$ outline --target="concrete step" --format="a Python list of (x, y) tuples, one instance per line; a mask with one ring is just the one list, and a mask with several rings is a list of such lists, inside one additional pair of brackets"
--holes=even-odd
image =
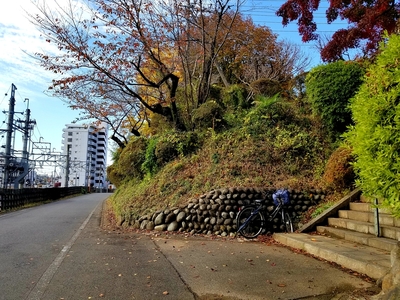
[(275, 233), (273, 236), (275, 240), (286, 246), (303, 250), (310, 254), (328, 261), (336, 263), (343, 267), (368, 276), (374, 279), (378, 279), (385, 275), (390, 269), (391, 264), (390, 257), (390, 252), (372, 247), (344, 240), (321, 235), (298, 233)]
[[(375, 209), (374, 205), (370, 203), (356, 202), (350, 202), (349, 204), (349, 208), (350, 210), (361, 211), (374, 212), (375, 210)], [(389, 210), (383, 208), (379, 208), (378, 211), (381, 214), (386, 214), (390, 215), (390, 211), (387, 211)]]
[(338, 238), (343, 239), (350, 242), (353, 242), (383, 250), (391, 252), (390, 251), (394, 249), (397, 244), (396, 240), (383, 237), (378, 237), (374, 235), (352, 231), (347, 229), (335, 228), (327, 226), (317, 226), (317, 232), (326, 236), (334, 238)]
[[(339, 210), (338, 213), (339, 218), (350, 219), (358, 221), (367, 222), (374, 224), (375, 216), (373, 212), (368, 211), (346, 210)], [(400, 222), (390, 215), (385, 213), (379, 213), (379, 223), (382, 225), (392, 226), (396, 226), (400, 225)]]
[(367, 212), (371, 212), (372, 210), (371, 204), (370, 203), (358, 202), (350, 202), (349, 206), (350, 210), (361, 211)]
[[(328, 218), (328, 224), (330, 227), (346, 229), (368, 234), (375, 235), (375, 227), (373, 223), (354, 220), (350, 219), (342, 218)], [(400, 227), (388, 226), (380, 224), (379, 229), (380, 227), (381, 236), (387, 238), (396, 240), (400, 240)]]

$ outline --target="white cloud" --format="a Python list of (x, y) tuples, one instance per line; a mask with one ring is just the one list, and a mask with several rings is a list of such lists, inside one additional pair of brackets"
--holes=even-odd
[[(41, 136), (47, 141), (51, 142), (57, 148), (61, 148), (62, 130), (66, 124), (74, 120), (78, 113), (69, 109), (60, 99), (49, 97), (44, 94), (55, 75), (44, 70), (33, 57), (29, 56), (37, 52), (52, 52), (56, 51), (55, 45), (46, 43), (34, 25), (29, 21), (28, 13), (34, 15), (37, 9), (31, 0), (13, 0), (2, 6), (0, 14), (0, 110), (8, 110), (11, 83), (17, 86), (15, 111), (25, 111), (27, 104), (23, 99), (30, 98), (29, 105), (32, 118), (36, 120), (37, 124), (32, 139), (38, 138)], [(54, 5), (56, 2), (52, 0), (47, 0), (45, 4)], [(64, 4), (68, 3), (68, 0), (58, 1)], [(0, 123), (0, 128), (4, 129), (6, 125)], [(3, 120), (3, 116), (0, 116), (0, 120)], [(1, 96), (7, 93), (7, 96)], [(43, 4), (43, 0), (39, 1)]]

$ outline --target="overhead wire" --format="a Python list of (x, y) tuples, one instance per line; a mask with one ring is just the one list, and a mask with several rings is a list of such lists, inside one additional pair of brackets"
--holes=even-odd
[(0, 108), (2, 104), (3, 104), (4, 100), (8, 95), (9, 91), (10, 93), (11, 86), (10, 86), (7, 91), (4, 95), (1, 101), (0, 102)]
[[(268, 26), (268, 24), (282, 24), (282, 20), (276, 13), (283, 3), (282, 1), (268, 1), (268, 5), (265, 5), (264, 1), (252, 1), (253, 5), (247, 2), (240, 7), (241, 13), (252, 18), (257, 23), (264, 23), (264, 25)], [(316, 21), (317, 25), (322, 25), (331, 26), (332, 29), (317, 29), (317, 32), (326, 33), (332, 33), (336, 31), (338, 26), (342, 26), (344, 27), (348, 25), (347, 21), (340, 19), (340, 18), (331, 23), (320, 21), (318, 20), (326, 20), (326, 15), (325, 11), (328, 7), (325, 3), (321, 3), (319, 9), (313, 12), (313, 19)], [(286, 30), (283, 24), (281, 29), (277, 29), (275, 28), (274, 32), (285, 32), (283, 33), (292, 32), (298, 32), (294, 30)], [(258, 20), (261, 18), (267, 19), (264, 21)], [(292, 23), (296, 25), (294, 20)], [(263, 3), (260, 5), (259, 3)]]
[[(318, 44), (316, 41), (302, 42), (298, 29), (298, 25), (296, 20), (285, 26), (282, 23), (282, 18), (275, 14), (284, 2), (275, 0), (260, 0), (258, 1), (247, 1), (239, 8), (242, 15), (251, 17), (251, 18), (255, 24), (268, 27), (273, 33), (278, 35), (278, 40), (285, 40), (303, 49), (309, 49), (306, 51), (314, 51), (319, 52), (318, 48)], [(330, 3), (325, 3), (321, 2), (318, 10), (313, 12), (313, 18), (317, 25), (317, 31), (314, 33), (322, 37), (327, 36), (332, 36), (337, 30), (348, 27), (348, 22), (339, 18), (332, 23), (328, 23), (326, 17), (326, 11)]]

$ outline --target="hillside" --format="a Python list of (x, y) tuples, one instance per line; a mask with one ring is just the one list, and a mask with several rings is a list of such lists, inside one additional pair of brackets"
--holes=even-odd
[[(319, 119), (312, 115), (306, 102), (272, 98), (262, 98), (248, 109), (225, 112), (217, 129), (203, 129), (195, 132), (196, 141), (191, 140), (191, 144), (196, 144), (189, 154), (184, 155), (169, 151), (172, 156), (160, 163), (160, 151), (153, 152), (153, 162), (158, 164), (157, 170), (152, 174), (137, 175), (133, 170), (138, 163), (138, 159), (148, 147), (138, 143), (139, 140), (133, 139), (121, 153), (117, 161), (108, 172), (115, 177), (116, 169), (120, 177), (124, 177), (110, 201), (116, 215), (128, 217), (138, 217), (162, 208), (186, 204), (188, 200), (214, 189), (235, 186), (265, 188), (290, 188), (304, 191), (313, 188), (328, 189), (327, 183), (323, 179), (326, 164), (335, 147), (329, 140)], [(181, 145), (175, 141), (188, 134), (167, 132), (157, 137), (157, 144), (160, 145), (162, 140), (174, 141), (173, 145)], [(343, 191), (337, 189), (331, 192), (332, 197), (339, 197)], [(132, 172), (131, 175), (123, 176), (124, 172)]]

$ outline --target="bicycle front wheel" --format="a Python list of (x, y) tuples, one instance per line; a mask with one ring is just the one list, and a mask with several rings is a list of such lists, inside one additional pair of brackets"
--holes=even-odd
[(282, 221), (283, 221), (284, 228), (286, 232), (290, 233), (294, 231), (293, 228), (293, 224), (290, 216), (289, 213), (285, 212), (284, 215), (284, 217)]
[(248, 239), (254, 238), (261, 234), (264, 227), (265, 221), (264, 217), (261, 212), (254, 213), (253, 215), (253, 211), (256, 210), (256, 207), (251, 207), (249, 206), (240, 211), (237, 217), (237, 222), (238, 232), (244, 237)]

